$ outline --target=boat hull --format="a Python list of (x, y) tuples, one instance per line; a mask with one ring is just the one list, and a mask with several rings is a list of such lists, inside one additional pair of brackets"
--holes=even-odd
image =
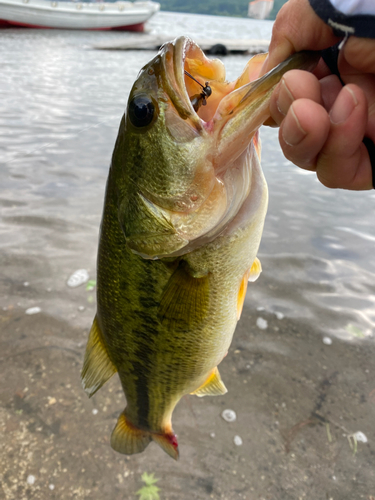
[(62, 29), (93, 30), (114, 30), (143, 31), (145, 22), (160, 9), (160, 5), (155, 2), (148, 2), (84, 3), (80, 3), (39, 0), (0, 0), (0, 28), (11, 27), (36, 28), (43, 29), (49, 28)]

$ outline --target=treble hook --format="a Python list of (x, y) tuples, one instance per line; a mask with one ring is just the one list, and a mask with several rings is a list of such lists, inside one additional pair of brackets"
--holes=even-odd
[(202, 87), (202, 93), (193, 95), (190, 99), (192, 104), (195, 111), (197, 113), (201, 105), (206, 105), (207, 103), (207, 98), (212, 95), (212, 90), (208, 83), (209, 82), (205, 82), (205, 87), (188, 72), (184, 69), (184, 73), (192, 79)]

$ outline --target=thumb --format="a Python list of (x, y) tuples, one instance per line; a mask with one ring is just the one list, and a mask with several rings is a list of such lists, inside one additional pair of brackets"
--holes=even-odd
[(331, 46), (338, 42), (339, 38), (334, 35), (330, 27), (327, 25), (317, 16), (307, 0), (289, 0), (280, 10), (273, 25), (272, 36), (269, 50), (269, 54), (261, 70), (261, 75), (263, 75), (292, 54), (302, 50), (322, 50)]

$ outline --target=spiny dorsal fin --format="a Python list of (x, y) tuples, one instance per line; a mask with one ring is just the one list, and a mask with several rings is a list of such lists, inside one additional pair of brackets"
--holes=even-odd
[(199, 278), (192, 276), (187, 265), (182, 261), (172, 275), (169, 280), (163, 293), (159, 307), (158, 316), (161, 322), (171, 329), (188, 329), (193, 328), (203, 321), (207, 314), (209, 298), (209, 279), (207, 275)]
[(84, 362), (81, 374), (81, 379), (83, 387), (88, 396), (90, 397), (97, 392), (110, 377), (115, 374), (117, 370), (109, 358), (107, 351), (102, 339), (102, 334), (97, 322), (97, 317), (95, 317), (93, 324), (91, 328), (86, 348)]
[(123, 454), (129, 455), (142, 452), (152, 440), (150, 433), (139, 429), (129, 423), (123, 412), (119, 417), (119, 418), (111, 436), (111, 447), (116, 451)]
[(261, 264), (258, 258), (255, 259), (251, 267), (244, 275), (240, 285), (237, 302), (237, 320), (239, 320), (241, 315), (246, 294), (248, 283), (249, 281), (252, 282), (256, 280), (259, 276), (262, 270)]
[(217, 366), (206, 380), (205, 383), (192, 393), (193, 394), (202, 397), (208, 395), (214, 396), (218, 395), (222, 395), (228, 392), (222, 380), (219, 372)]

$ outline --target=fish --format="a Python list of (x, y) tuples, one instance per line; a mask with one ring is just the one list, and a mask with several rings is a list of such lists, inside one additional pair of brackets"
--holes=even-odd
[(130, 92), (126, 111), (121, 121), (108, 176), (99, 240), (97, 266), (97, 311), (89, 335), (81, 375), (84, 390), (90, 398), (117, 372), (126, 398), (126, 408), (120, 415), (111, 436), (111, 447), (118, 452), (129, 455), (142, 452), (153, 440), (174, 460), (179, 458), (178, 440), (172, 426), (172, 412), (184, 395), (224, 395), (227, 391), (217, 367), (228, 352), (236, 325), (241, 315), (248, 283), (259, 276), (262, 267), (257, 256), (268, 203), (267, 185), (260, 164), (261, 150), (258, 129), (269, 117), (269, 102), (271, 94), (285, 72), (294, 68), (312, 70), (318, 58), (313, 52), (297, 53), (263, 77), (258, 78), (266, 54), (259, 54), (250, 59), (241, 75), (231, 83), (226, 80), (224, 64), (218, 59), (209, 59), (193, 40), (183, 36), (163, 45), (155, 57), (142, 68)]

